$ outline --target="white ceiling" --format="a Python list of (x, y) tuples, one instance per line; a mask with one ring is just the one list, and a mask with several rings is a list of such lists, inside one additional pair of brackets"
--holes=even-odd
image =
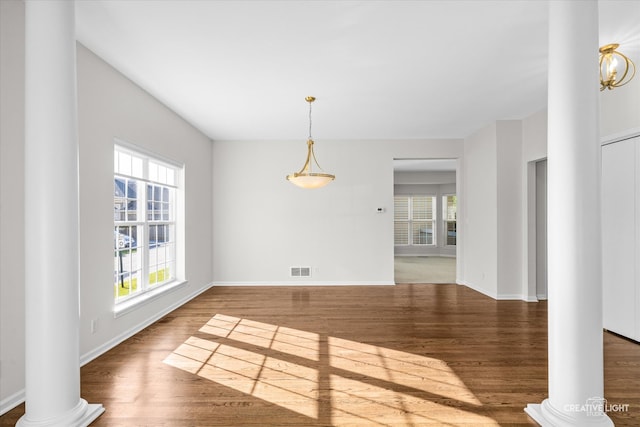
[[(546, 106), (547, 1), (248, 1), (178, 0), (76, 1), (77, 37), (79, 41), (214, 140), (304, 140), (308, 134), (308, 105), (303, 99), (310, 94), (318, 99), (313, 105), (313, 139), (373, 139), (462, 138), (496, 120), (524, 118)], [(601, 1), (600, 44), (620, 42), (621, 49), (640, 65), (640, 1)]]

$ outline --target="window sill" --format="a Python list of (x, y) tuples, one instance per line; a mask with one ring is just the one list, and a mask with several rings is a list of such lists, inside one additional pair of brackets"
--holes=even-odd
[(120, 317), (139, 308), (139, 307), (151, 302), (168, 293), (184, 287), (189, 283), (185, 280), (177, 280), (175, 281), (164, 285), (138, 296), (129, 299), (123, 302), (117, 304), (114, 308), (114, 318)]

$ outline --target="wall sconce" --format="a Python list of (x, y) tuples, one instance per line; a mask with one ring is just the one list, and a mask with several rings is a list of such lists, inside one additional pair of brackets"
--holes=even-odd
[(288, 180), (295, 185), (307, 189), (311, 189), (323, 187), (335, 179), (335, 175), (312, 171), (313, 162), (321, 172), (322, 170), (316, 159), (313, 148), (314, 142), (311, 135), (311, 105), (315, 100), (313, 96), (309, 96), (304, 99), (309, 103), (309, 136), (307, 142), (308, 151), (306, 161), (304, 165), (300, 171), (287, 176), (287, 180)]
[(612, 90), (613, 88), (622, 86), (629, 82), (635, 75), (635, 64), (626, 56), (616, 50), (619, 45), (614, 43), (600, 47), (600, 58), (599, 62), (600, 66), (600, 80), (601, 86), (600, 90), (602, 91), (606, 88)]

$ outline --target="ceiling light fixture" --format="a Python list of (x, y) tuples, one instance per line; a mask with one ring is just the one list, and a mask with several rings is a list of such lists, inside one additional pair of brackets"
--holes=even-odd
[[(622, 86), (628, 83), (635, 75), (635, 65), (627, 56), (615, 50), (620, 46), (614, 43), (600, 47), (600, 58), (599, 62), (600, 66), (600, 80), (601, 86), (600, 90), (602, 91), (606, 88), (612, 90), (613, 88)], [(618, 78), (619, 74), (622, 76)], [(624, 68), (622, 71), (622, 65)]]
[(314, 142), (311, 135), (311, 127), (312, 123), (311, 118), (312, 104), (315, 100), (315, 97), (309, 96), (304, 99), (309, 103), (309, 134), (307, 142), (308, 151), (306, 161), (304, 165), (300, 171), (287, 176), (287, 180), (299, 187), (307, 189), (313, 189), (323, 187), (335, 179), (335, 175), (319, 172), (313, 172), (312, 167), (313, 162), (321, 172), (322, 169), (316, 159), (313, 146)]

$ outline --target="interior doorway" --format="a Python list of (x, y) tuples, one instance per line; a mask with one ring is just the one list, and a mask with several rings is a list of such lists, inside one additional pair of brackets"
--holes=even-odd
[(535, 166), (536, 194), (535, 198), (536, 212), (536, 298), (539, 300), (547, 300), (547, 159), (536, 162)]
[(396, 283), (456, 283), (457, 273), (457, 247), (458, 243), (457, 204), (457, 159), (394, 159), (394, 279)]

